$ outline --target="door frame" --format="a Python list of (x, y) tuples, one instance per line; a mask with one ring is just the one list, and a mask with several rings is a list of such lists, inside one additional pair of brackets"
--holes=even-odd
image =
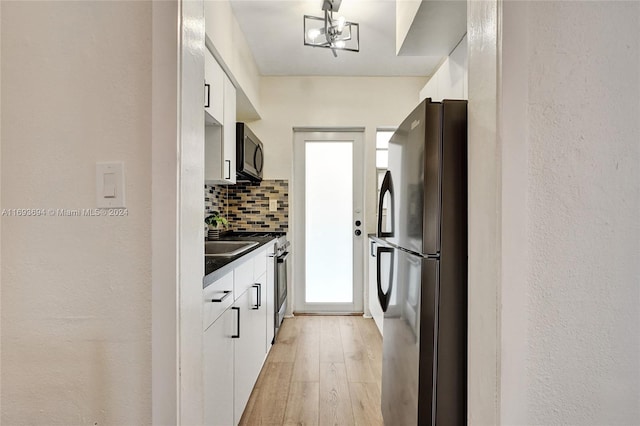
[[(353, 183), (354, 203), (354, 214), (353, 221), (359, 220), (363, 223), (360, 228), (363, 232), (359, 238), (366, 239), (366, 229), (364, 205), (364, 184), (365, 178), (364, 155), (365, 127), (330, 127), (326, 128), (312, 127), (293, 127), (293, 177), (292, 181), (293, 209), (297, 214), (292, 218), (293, 234), (293, 273), (294, 277), (291, 294), (293, 313), (318, 313), (343, 314), (362, 313), (364, 306), (364, 253), (362, 249), (363, 244), (354, 241), (353, 266), (353, 303), (318, 303), (308, 304), (305, 300), (306, 293), (305, 288), (306, 267), (305, 262), (305, 196), (304, 192), (305, 184), (305, 140), (314, 139), (319, 141), (344, 140), (353, 141), (354, 179)], [(359, 172), (359, 179), (355, 174)]]

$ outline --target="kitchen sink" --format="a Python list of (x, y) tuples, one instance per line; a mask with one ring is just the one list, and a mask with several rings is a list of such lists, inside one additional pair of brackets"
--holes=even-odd
[(219, 256), (228, 257), (240, 254), (259, 244), (255, 241), (209, 241), (205, 243), (205, 256)]

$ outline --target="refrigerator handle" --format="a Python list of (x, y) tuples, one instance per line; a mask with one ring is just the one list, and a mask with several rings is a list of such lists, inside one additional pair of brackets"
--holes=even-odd
[[(395, 215), (395, 211), (393, 183), (391, 176), (391, 172), (387, 169), (381, 186), (378, 210), (378, 217), (377, 236), (381, 238), (384, 237), (394, 237)], [(389, 221), (391, 229), (387, 230), (384, 233), (382, 229), (383, 213), (383, 203), (385, 195), (388, 191), (390, 199), (389, 197), (390, 204), (388, 208)]]
[[(378, 246), (376, 251), (377, 265), (377, 287), (378, 299), (381, 306), (383, 312), (386, 312), (389, 304), (389, 297), (392, 291), (393, 284), (394, 254), (394, 249), (387, 247), (382, 247)], [(390, 253), (389, 280), (389, 286), (387, 292), (383, 292), (381, 285), (381, 266), (382, 258), (381, 253)]]

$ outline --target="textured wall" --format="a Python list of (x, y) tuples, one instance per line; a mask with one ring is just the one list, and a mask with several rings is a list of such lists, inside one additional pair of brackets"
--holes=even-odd
[(95, 208), (95, 162), (121, 160), (125, 165), (128, 217), (2, 217), (2, 374), (1, 378), (2, 424), (59, 425), (85, 424), (142, 425), (151, 423), (151, 364), (150, 207), (151, 203), (150, 128), (151, 86), (151, 2), (1, 2), (2, 183), (2, 208)]
[[(519, 133), (503, 143), (523, 146), (525, 150), (525, 184), (513, 191), (526, 191), (526, 216), (511, 226), (526, 229), (526, 240), (521, 241), (527, 267), (520, 271), (520, 295), (503, 293), (502, 306), (509, 306), (511, 317), (503, 315), (503, 324), (524, 319), (524, 330), (504, 329), (503, 354), (516, 358), (517, 362), (502, 370), (503, 375), (519, 375), (520, 381), (503, 381), (503, 394), (517, 393), (519, 402), (508, 398), (502, 402), (520, 405), (516, 410), (503, 406), (504, 424), (525, 424), (640, 425), (640, 169), (640, 2), (529, 2), (527, 11), (513, 18), (521, 21), (511, 26), (511, 31), (525, 31), (524, 79), (525, 119), (511, 125), (519, 127)], [(512, 160), (510, 152), (502, 159), (505, 165)], [(513, 284), (505, 281), (503, 289)]]

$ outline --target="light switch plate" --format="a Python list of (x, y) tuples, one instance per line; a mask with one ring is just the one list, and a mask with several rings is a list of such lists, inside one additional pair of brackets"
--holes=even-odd
[(96, 165), (96, 206), (99, 208), (126, 208), (125, 197), (125, 193), (124, 162), (98, 162)]
[(277, 211), (278, 207), (278, 203), (277, 199), (269, 199), (269, 211)]

